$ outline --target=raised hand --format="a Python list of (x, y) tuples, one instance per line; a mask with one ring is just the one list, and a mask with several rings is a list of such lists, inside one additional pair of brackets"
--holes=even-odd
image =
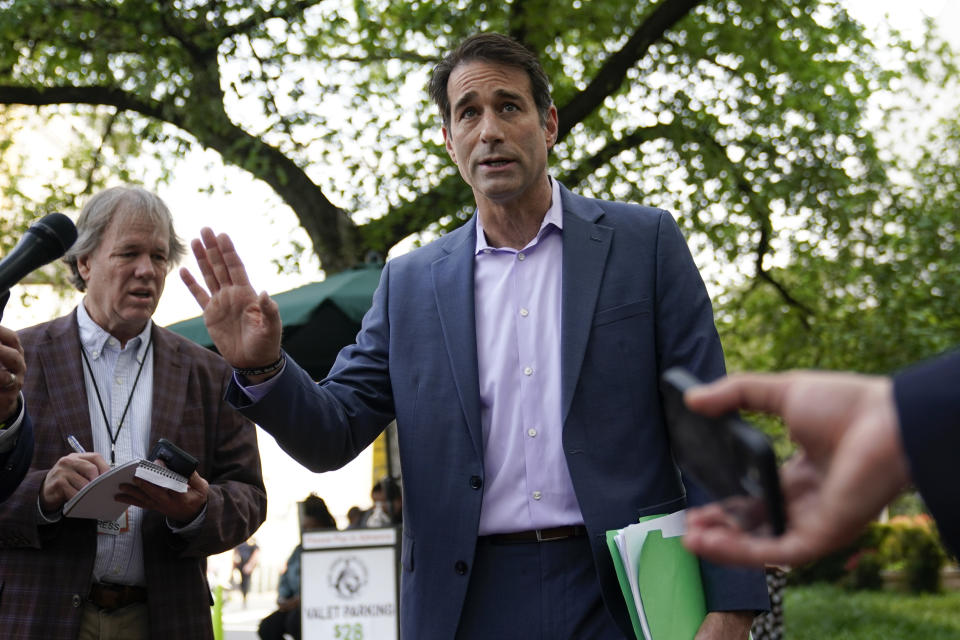
[(233, 367), (252, 368), (267, 366), (279, 358), (282, 327), (278, 307), (266, 292), (256, 293), (250, 284), (245, 268), (227, 234), (215, 235), (211, 228), (202, 228), (201, 239), (193, 239), (191, 246), (207, 288), (203, 288), (185, 267), (180, 270), (181, 278), (202, 309), (205, 324), (219, 352)]
[(735, 376), (689, 391), (685, 397), (690, 408), (712, 416), (738, 409), (759, 411), (783, 416), (792, 437), (802, 448), (802, 453), (781, 468), (781, 483), (787, 508), (787, 531), (777, 538), (758, 537), (745, 532), (716, 504), (689, 511), (685, 544), (691, 550), (714, 561), (739, 564), (797, 564), (812, 560), (853, 540), (866, 524), (908, 483), (909, 471), (902, 445), (890, 379), (852, 374), (794, 372), (774, 375), (750, 374)]

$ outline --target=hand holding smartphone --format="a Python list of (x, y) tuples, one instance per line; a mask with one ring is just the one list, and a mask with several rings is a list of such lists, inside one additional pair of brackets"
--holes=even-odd
[(189, 478), (198, 465), (198, 460), (175, 445), (166, 438), (160, 438), (151, 450), (148, 456), (149, 460), (162, 460), (167, 467), (173, 471), (187, 478)]
[(703, 383), (684, 368), (671, 368), (662, 375), (662, 388), (668, 431), (675, 459), (683, 472), (714, 497), (745, 531), (763, 535), (781, 535), (785, 527), (784, 507), (775, 457), (767, 436), (734, 414), (710, 417), (694, 412), (687, 407), (683, 397), (684, 391)]

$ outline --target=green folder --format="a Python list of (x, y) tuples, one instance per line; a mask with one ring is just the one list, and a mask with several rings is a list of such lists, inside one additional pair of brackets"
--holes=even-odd
[[(664, 537), (663, 531), (655, 527), (646, 531), (636, 526), (607, 532), (608, 545), (636, 635), (639, 640), (692, 640), (706, 615), (706, 609), (697, 557), (683, 547), (681, 534)], [(639, 603), (634, 597), (627, 568), (631, 565), (636, 568), (636, 581), (639, 593)], [(624, 532), (626, 563), (616, 540), (617, 534)], [(639, 521), (649, 526), (657, 519), (664, 518), (667, 514), (645, 517)], [(650, 637), (645, 634), (643, 626), (649, 627)]]
[(606, 539), (612, 558), (615, 570), (631, 620), (635, 634), (638, 640), (644, 640), (644, 634), (642, 630), (636, 605), (632, 595), (632, 591), (620, 553), (615, 539), (620, 530), (610, 530), (606, 532)]

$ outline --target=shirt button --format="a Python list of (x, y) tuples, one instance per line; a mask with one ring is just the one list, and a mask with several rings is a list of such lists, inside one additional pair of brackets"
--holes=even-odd
[(524, 308), (521, 308), (519, 313), (522, 317), (526, 317), (530, 314), (529, 313), (528, 309)]
[(542, 497), (542, 495), (541, 491), (534, 491), (532, 494), (533, 499), (539, 501)]
[(534, 428), (530, 428), (527, 433), (531, 438), (536, 437), (538, 431)]
[(532, 375), (533, 371), (532, 367), (527, 366), (529, 367), (525, 367), (523, 371), (524, 375), (528, 376)]
[(520, 262), (521, 261), (525, 260), (525, 254), (521, 252), (517, 254), (517, 258)]
[(98, 358), (99, 356), (99, 351), (94, 351), (93, 350), (92, 355), (94, 358)]

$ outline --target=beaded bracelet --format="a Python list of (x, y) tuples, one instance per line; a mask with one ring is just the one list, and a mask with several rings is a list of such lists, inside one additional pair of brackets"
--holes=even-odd
[(234, 367), (235, 372), (246, 377), (262, 375), (273, 373), (282, 369), (285, 363), (285, 356), (282, 352), (278, 359), (274, 362), (263, 367), (249, 368)]

